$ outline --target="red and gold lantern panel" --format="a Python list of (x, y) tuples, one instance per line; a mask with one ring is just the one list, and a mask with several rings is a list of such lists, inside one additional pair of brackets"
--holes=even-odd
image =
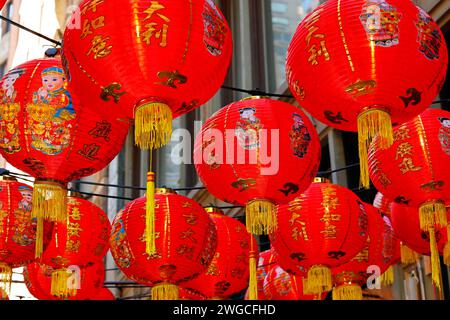
[[(73, 86), (88, 96), (101, 97), (103, 101), (96, 108), (110, 110), (136, 120), (136, 141), (141, 148), (156, 148), (167, 143), (170, 139), (171, 131), (171, 120), (196, 108), (208, 101), (218, 90), (224, 81), (232, 55), (232, 34), (223, 15), (212, 0), (184, 0), (180, 1), (160, 0), (156, 1), (138, 0), (111, 0), (107, 1), (85, 0), (80, 4), (82, 28), (67, 28), (64, 36), (63, 53)], [(111, 64), (120, 67), (110, 68)]]
[(216, 226), (217, 234), (217, 247), (214, 257), (206, 271), (194, 279), (182, 284), (183, 287), (195, 290), (210, 298), (226, 299), (248, 287), (249, 281), (249, 264), (251, 235), (247, 231), (244, 225), (236, 219), (226, 216), (219, 209), (211, 208), (205, 208)]
[(110, 239), (111, 251), (118, 267), (131, 279), (139, 283), (152, 286), (152, 299), (178, 299), (178, 289), (177, 285), (184, 281), (191, 280), (206, 270), (213, 259), (217, 244), (217, 232), (213, 222), (209, 216), (199, 204), (192, 200), (167, 189), (157, 189), (155, 196), (155, 211), (156, 253), (152, 255), (146, 254), (145, 223), (146, 197), (143, 197), (129, 203), (123, 211), (119, 212), (115, 218)]
[(271, 233), (276, 227), (275, 205), (291, 201), (309, 186), (317, 172), (321, 151), (319, 139), (313, 124), (301, 110), (285, 102), (263, 98), (254, 97), (227, 105), (207, 120), (195, 141), (194, 160), (199, 177), (213, 195), (226, 202), (238, 205), (246, 205), (248, 231), (255, 234)]

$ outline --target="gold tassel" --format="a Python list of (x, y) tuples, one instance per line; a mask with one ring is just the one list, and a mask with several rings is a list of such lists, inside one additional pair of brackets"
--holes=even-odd
[(389, 286), (393, 284), (394, 282), (394, 271), (393, 266), (390, 266), (381, 276), (381, 284), (384, 286)]
[(441, 289), (441, 275), (440, 260), (439, 253), (436, 240), (434, 228), (430, 228), (429, 231), (430, 242), (431, 260), (432, 276), (432, 280), (436, 288), (440, 291)]
[(0, 300), (9, 300), (8, 293), (7, 295), (6, 291), (1, 288), (0, 289)]
[(444, 248), (443, 256), (444, 260), (444, 264), (448, 266), (450, 266), (450, 224), (448, 224), (447, 227), (447, 242)]
[(328, 267), (320, 265), (314, 265), (309, 269), (306, 282), (304, 282), (305, 288), (305, 292), (308, 294), (321, 294), (332, 289), (332, 277), (330, 269)]
[(155, 174), (152, 172), (148, 172), (147, 177), (146, 203), (146, 254), (152, 255), (156, 253), (156, 248), (155, 215), (155, 185), (154, 180)]
[(70, 297), (76, 296), (77, 292), (77, 286), (69, 286), (68, 281), (72, 274), (66, 271), (68, 269), (57, 269), (52, 271), (51, 276), (51, 294), (57, 298), (66, 299)]
[(416, 253), (411, 249), (402, 243), (400, 245), (401, 259), (401, 263), (406, 265), (416, 263)]
[(9, 295), (11, 287), (12, 277), (12, 268), (8, 265), (4, 263), (0, 262), (0, 290), (4, 290), (7, 295)]
[(333, 288), (332, 295), (332, 299), (335, 300), (362, 300), (363, 298), (362, 290), (360, 286), (356, 284), (346, 284)]
[(151, 292), (152, 296), (152, 300), (178, 300), (179, 298), (179, 290), (178, 286), (172, 284), (166, 283), (161, 283), (152, 287)]
[(36, 218), (37, 222), (36, 229), (35, 251), (35, 258), (39, 258), (42, 256), (43, 250), (43, 245), (44, 223), (44, 219), (42, 218)]
[(249, 256), (249, 289), (248, 287), (249, 295), (249, 300), (258, 300), (258, 296), (257, 271), (257, 261), (258, 259), (257, 252), (254, 248), (254, 238), (251, 234), (251, 242), (250, 247), (251, 245)]
[(368, 163), (368, 151), (371, 143), (374, 137), (379, 134), (380, 143), (378, 145), (379, 148), (384, 149), (389, 148), (393, 143), (393, 131), (391, 122), (391, 118), (388, 112), (380, 109), (369, 109), (358, 115), (358, 132), (359, 148), (360, 170), (360, 185), (365, 188), (368, 189), (370, 185), (370, 181)]
[(142, 149), (149, 149), (153, 150), (168, 144), (170, 140), (172, 132), (172, 112), (167, 104), (156, 102), (150, 102), (137, 107), (135, 111), (135, 141), (137, 146)]
[(246, 204), (246, 221), (247, 231), (252, 234), (259, 235), (264, 235), (273, 233), (276, 230), (277, 226), (276, 205), (268, 200), (253, 200)]
[(420, 227), (423, 231), (427, 231), (431, 228), (442, 228), (447, 226), (447, 212), (446, 207), (444, 203), (440, 201), (431, 201), (420, 205), (419, 209)]

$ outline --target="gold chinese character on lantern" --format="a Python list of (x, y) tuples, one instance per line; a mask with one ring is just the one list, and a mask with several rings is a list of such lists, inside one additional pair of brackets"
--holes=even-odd
[(81, 242), (80, 240), (76, 240), (69, 239), (66, 243), (66, 250), (69, 252), (78, 252), (81, 244)]
[(79, 223), (77, 223), (69, 222), (67, 225), (67, 237), (73, 237), (71, 236), (78, 237), (80, 236), (79, 233), (84, 230), (81, 228)]
[(104, 58), (110, 54), (111, 54), (112, 50), (112, 45), (107, 46), (109, 45), (107, 43), (110, 38), (109, 36), (96, 35), (92, 40), (91, 43), (92, 45), (90, 49), (86, 55), (89, 56), (93, 54), (94, 59)]
[(80, 36), (81, 39), (85, 39), (89, 35), (93, 34), (93, 30), (96, 30), (105, 26), (105, 17), (103, 16), (99, 16), (93, 20), (85, 19), (83, 23), (82, 32)]
[[(160, 47), (167, 47), (167, 37), (169, 26), (170, 19), (159, 11), (165, 10), (165, 6), (161, 4), (157, 1), (150, 1), (150, 7), (143, 12), (147, 14), (143, 21), (151, 20), (153, 21), (145, 25), (146, 30), (142, 33), (142, 37), (143, 41), (149, 45), (151, 42), (152, 38), (158, 39)], [(156, 22), (154, 14), (159, 18), (160, 22)]]
[(300, 239), (307, 241), (309, 240), (308, 235), (306, 229), (306, 223), (303, 221), (298, 221), (296, 222), (300, 225), (295, 227), (292, 230), (292, 235), (291, 235), (294, 240), (297, 241)]
[(397, 147), (395, 160), (398, 160), (399, 158), (403, 158), (407, 156), (407, 155), (412, 156), (412, 152), (413, 146), (408, 142), (403, 142)]
[(400, 141), (405, 140), (410, 138), (409, 131), (410, 133), (410, 129), (405, 126), (400, 126), (394, 133), (394, 141)]
[(103, 4), (104, 0), (92, 0), (87, 4), (85, 5), (81, 12), (84, 16), (88, 11), (92, 11), (94, 14), (97, 10), (97, 6), (101, 4)]
[(399, 165), (400, 170), (402, 174), (405, 174), (412, 171), (412, 172), (421, 170), (423, 168), (420, 166), (415, 166), (413, 162), (412, 158), (407, 158), (405, 157)]
[(305, 38), (306, 44), (306, 49), (310, 55), (307, 61), (312, 65), (319, 65), (318, 57), (323, 57), (325, 61), (330, 61), (331, 58), (326, 45), (325, 34), (319, 32), (319, 27), (315, 24), (319, 21), (322, 10), (318, 10), (315, 12), (305, 20), (305, 29), (307, 30), (307, 34)]
[(337, 228), (335, 225), (329, 224), (325, 224), (325, 228), (321, 231), (319, 232), (324, 235), (324, 238), (328, 240), (329, 239), (335, 239), (337, 234)]
[(70, 219), (73, 220), (77, 221), (81, 220), (81, 213), (78, 207), (74, 207), (69, 214)]

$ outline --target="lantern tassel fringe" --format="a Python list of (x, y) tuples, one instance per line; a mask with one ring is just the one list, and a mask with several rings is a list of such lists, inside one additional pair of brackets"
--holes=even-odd
[(401, 263), (406, 265), (416, 263), (416, 253), (411, 249), (405, 245), (401, 243), (400, 247), (401, 259)]
[(68, 269), (57, 269), (51, 272), (51, 294), (56, 297), (64, 299), (75, 296), (77, 293), (77, 286), (69, 285), (69, 279), (72, 274), (66, 271)]
[(393, 266), (390, 266), (381, 276), (381, 284), (384, 286), (389, 286), (393, 285), (394, 281), (394, 271)]
[(50, 182), (35, 182), (32, 197), (32, 218), (42, 218), (54, 222), (65, 222), (67, 218), (67, 190), (61, 185)]
[(305, 293), (310, 294), (321, 294), (324, 292), (332, 290), (332, 277), (330, 269), (327, 267), (319, 265), (315, 265), (309, 269), (307, 277), (307, 281), (304, 283), (308, 286), (305, 289)]
[(142, 149), (149, 149), (153, 150), (168, 144), (170, 140), (172, 132), (172, 112), (167, 104), (156, 102), (150, 102), (137, 107), (135, 111), (135, 141), (137, 146)]
[(420, 227), (423, 231), (427, 231), (431, 228), (442, 228), (447, 226), (447, 212), (446, 207), (444, 203), (439, 201), (431, 201), (420, 206), (419, 209)]
[(152, 300), (178, 300), (179, 298), (179, 290), (178, 286), (172, 284), (166, 283), (162, 283), (156, 285), (152, 287), (151, 292), (152, 296)]
[(4, 263), (0, 262), (0, 290), (2, 290), (8, 295), (9, 295), (11, 286), (12, 278), (12, 268), (8, 265)]
[(368, 163), (368, 150), (373, 139), (378, 133), (380, 141), (379, 147), (383, 149), (390, 147), (393, 143), (393, 132), (390, 115), (386, 111), (379, 109), (370, 109), (365, 111), (358, 116), (358, 132), (359, 148), (360, 170), (360, 185), (364, 188), (368, 189), (370, 186), (370, 181)]
[(332, 299), (335, 300), (362, 300), (363, 298), (362, 290), (360, 286), (356, 284), (353, 284), (349, 285), (342, 285), (337, 287), (333, 289), (332, 294)]
[(256, 257), (253, 253), (250, 257), (249, 262), (249, 289), (248, 287), (249, 293), (249, 300), (258, 300), (258, 295), (257, 274), (257, 261)]
[(429, 231), (430, 242), (431, 260), (432, 276), (432, 280), (435, 286), (438, 290), (441, 290), (441, 276), (440, 259), (435, 234), (434, 228), (430, 228)]
[(155, 186), (154, 179), (155, 175), (152, 171), (147, 174), (147, 179), (146, 202), (146, 252), (148, 255), (152, 255), (156, 253), (156, 241), (155, 218)]
[(450, 224), (448, 224), (447, 227), (447, 242), (444, 248), (443, 254), (444, 264), (448, 266), (450, 266)]
[(35, 247), (35, 258), (39, 258), (42, 256), (43, 250), (43, 244), (44, 224), (44, 219), (42, 218), (35, 218), (37, 219)]
[(276, 230), (277, 226), (276, 205), (270, 201), (266, 200), (253, 200), (246, 205), (246, 221), (247, 231), (252, 234), (257, 235), (264, 235), (272, 233)]

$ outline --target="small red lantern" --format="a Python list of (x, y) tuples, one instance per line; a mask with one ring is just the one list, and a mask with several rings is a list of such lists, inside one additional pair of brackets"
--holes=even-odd
[(73, 296), (76, 291), (67, 288), (67, 279), (71, 276), (70, 269), (74, 266), (79, 268), (99, 263), (106, 254), (109, 248), (109, 236), (111, 232), (111, 226), (108, 217), (104, 211), (89, 201), (81, 198), (80, 196), (69, 196), (67, 210), (67, 223), (55, 223), (53, 229), (53, 238), (43, 253), (39, 262), (53, 268), (51, 293), (55, 296), (64, 298)]
[(391, 120), (394, 125), (402, 123), (418, 115), (429, 106), (441, 89), (444, 83), (448, 62), (448, 54), (445, 39), (439, 27), (425, 11), (415, 5), (412, 1), (396, 0), (330, 0), (317, 8), (300, 23), (288, 49), (286, 70), (288, 83), (292, 92), (301, 105), (316, 118), (328, 125), (341, 130), (358, 131), (361, 168), (361, 184), (368, 188), (370, 182), (367, 167), (367, 152), (370, 142), (378, 132), (381, 141), (377, 148), (386, 148), (392, 144), (392, 133)]
[(332, 184), (328, 180), (321, 178), (316, 178), (314, 183), (302, 194), (288, 204), (278, 206), (278, 214), (279, 226), (276, 232), (271, 235), (271, 243), (278, 254), (287, 258), (294, 264), (301, 266), (307, 273), (308, 293), (319, 294), (332, 290), (332, 281), (330, 268), (336, 267), (349, 261), (364, 248), (368, 234), (366, 213), (363, 204), (353, 192), (341, 186)]
[[(394, 129), (394, 144), (389, 148), (382, 150), (378, 148), (379, 142), (376, 137), (369, 150), (370, 154), (369, 161), (371, 178), (377, 189), (389, 198), (399, 203), (403, 203), (413, 207), (419, 207), (420, 229), (425, 232), (430, 234), (430, 245), (435, 244), (433, 232), (447, 226), (447, 215), (445, 202), (450, 200), (450, 172), (446, 169), (450, 159), (450, 113), (443, 110), (429, 109), (412, 120)], [(435, 285), (440, 287), (440, 279), (439, 256), (432, 253), (437, 253), (437, 248), (431, 248), (434, 273), (433, 277)]]
[[(274, 266), (268, 273), (265, 279), (264, 284), (264, 293), (268, 300), (321, 300), (319, 295), (309, 295), (304, 293), (303, 286), (303, 278), (296, 276), (290, 274), (285, 271), (279, 266)], [(326, 293), (321, 296), (326, 298)]]
[(105, 269), (102, 263), (97, 263), (91, 266), (82, 268), (75, 268), (71, 269), (72, 273), (66, 280), (73, 285), (71, 296), (62, 297), (58, 295), (56, 296), (52, 294), (53, 280), (53, 268), (47, 265), (37, 263), (33, 263), (26, 266), (23, 271), (24, 281), (30, 293), (36, 298), (40, 300), (94, 300), (95, 298), (102, 290), (105, 277)]
[[(104, 168), (120, 151), (128, 131), (129, 124), (118, 119), (117, 115), (88, 108), (87, 103), (95, 105), (97, 100), (90, 98), (82, 102), (69, 86), (59, 57), (49, 57), (42, 59), (32, 60), (9, 71), (0, 82), (0, 151), (8, 162), (36, 178), (34, 186), (32, 217), (60, 222), (66, 222), (66, 205), (67, 183), (92, 174)], [(42, 231), (38, 222), (36, 256), (39, 257), (42, 251)]]
[(155, 230), (158, 236), (156, 240), (157, 253), (149, 256), (146, 252), (146, 242), (142, 236), (145, 230), (145, 220), (146, 198), (142, 197), (128, 203), (124, 210), (118, 213), (113, 222), (113, 229), (110, 239), (111, 251), (117, 265), (129, 278), (139, 283), (152, 286), (152, 300), (178, 300), (178, 285), (194, 278), (206, 270), (213, 258), (217, 244), (217, 233), (213, 222), (209, 216), (199, 204), (189, 198), (179, 195), (169, 189), (157, 189), (155, 196)]
[[(217, 247), (214, 257), (207, 270), (192, 280), (182, 284), (183, 287), (196, 290), (209, 298), (218, 299), (226, 299), (243, 290), (249, 285), (249, 267), (251, 236), (247, 231), (244, 225), (237, 220), (224, 215), (220, 209), (210, 207), (205, 209), (208, 212), (216, 227), (217, 233)], [(256, 265), (254, 270), (250, 270), (252, 272), (256, 272)], [(253, 255), (257, 256), (258, 252), (254, 252)]]
[(291, 201), (309, 186), (317, 172), (321, 151), (319, 139), (313, 124), (301, 110), (287, 103), (266, 98), (252, 97), (228, 105), (220, 110), (207, 120), (195, 142), (194, 161), (198, 175), (211, 194), (226, 202), (246, 206), (247, 230), (254, 234), (268, 234), (276, 229), (276, 205)]

